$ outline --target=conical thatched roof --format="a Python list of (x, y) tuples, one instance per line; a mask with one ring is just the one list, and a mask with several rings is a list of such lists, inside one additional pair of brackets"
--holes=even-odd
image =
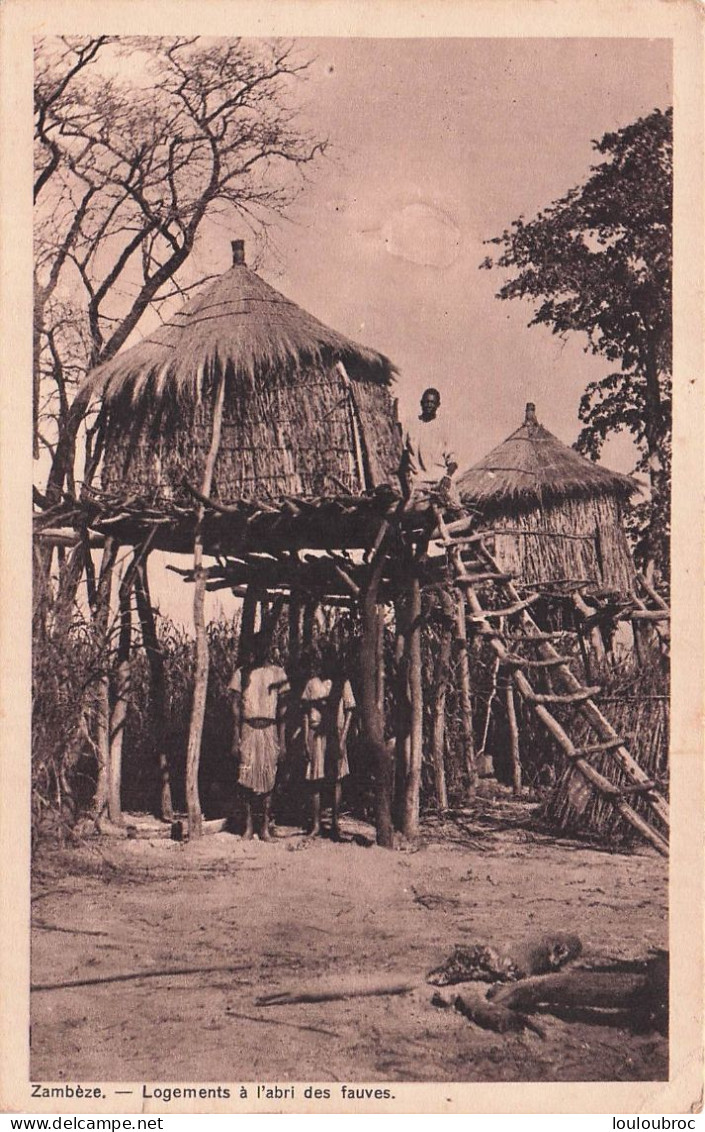
[(570, 497), (613, 494), (626, 498), (639, 489), (637, 483), (629, 477), (609, 470), (586, 459), (560, 441), (537, 421), (534, 404), (528, 403), (524, 424), (458, 479), (458, 488), (464, 503), (484, 506), (498, 505), (503, 502), (528, 505), (538, 502), (544, 503)]
[(256, 376), (265, 377), (272, 369), (298, 369), (305, 364), (342, 361), (351, 371), (363, 368), (365, 378), (387, 385), (396, 370), (388, 358), (331, 329), (273, 288), (236, 258), (235, 265), (185, 306), (166, 323), (136, 345), (121, 352), (88, 375), (80, 394), (85, 399), (100, 397), (109, 402), (127, 393), (136, 401), (148, 390), (158, 398), (167, 392), (181, 396), (198, 396), (204, 380), (224, 366), (228, 377), (253, 381)]

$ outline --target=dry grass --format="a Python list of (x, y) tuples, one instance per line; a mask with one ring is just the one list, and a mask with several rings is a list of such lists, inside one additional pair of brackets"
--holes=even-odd
[(395, 370), (388, 358), (329, 328), (275, 290), (245, 266), (235, 266), (197, 296), (167, 322), (141, 342), (92, 371), (83, 388), (83, 397), (102, 397), (108, 405), (128, 391), (134, 404), (149, 392), (159, 401), (166, 393), (189, 400), (200, 399), (213, 375), (224, 367), (232, 380), (251, 384), (281, 370), (340, 359), (346, 365), (366, 367), (369, 378), (388, 385)]

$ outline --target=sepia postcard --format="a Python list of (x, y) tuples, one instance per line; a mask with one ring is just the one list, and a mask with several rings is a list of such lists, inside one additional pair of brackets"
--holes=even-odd
[(703, 14), (697, 2), (304, 0), (6, 1), (0, 13), (2, 148), (0, 184), (2, 344), (1, 746), (2, 890), (0, 1109), (7, 1113), (139, 1114), (145, 1123), (173, 1113), (509, 1113), (700, 1114), (703, 1104), (703, 162)]

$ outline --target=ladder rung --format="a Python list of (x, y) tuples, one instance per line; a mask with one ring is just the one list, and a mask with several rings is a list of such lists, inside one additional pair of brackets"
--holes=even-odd
[(522, 643), (540, 643), (563, 639), (567, 637), (576, 637), (577, 633), (573, 630), (563, 630), (551, 633), (535, 633), (523, 635), (520, 637), (513, 637), (512, 640)]
[(537, 704), (565, 704), (580, 703), (592, 698), (601, 691), (601, 686), (595, 686), (582, 689), (573, 693), (561, 694), (548, 694), (530, 693), (526, 692), (526, 698)]
[(625, 786), (619, 788), (619, 794), (622, 796), (628, 796), (655, 792), (657, 784), (653, 781), (649, 781), (642, 783), (637, 783)]
[(458, 575), (453, 579), (453, 584), (461, 586), (473, 585), (489, 580), (506, 583), (512, 580), (513, 575), (506, 573), (502, 573), (490, 571), (484, 571), (476, 573), (466, 573)]
[(511, 654), (502, 658), (502, 663), (508, 667), (525, 668), (546, 668), (557, 667), (568, 663), (572, 658), (564, 656), (558, 656), (554, 658), (534, 660)]
[(588, 756), (613, 750), (626, 745), (626, 741), (618, 737), (612, 740), (597, 744), (590, 745), (575, 751), (578, 757)]
[(486, 610), (481, 613), (474, 613), (470, 615), (469, 620), (474, 621), (481, 621), (485, 619), (492, 619), (510, 616), (523, 610), (538, 600), (540, 595), (533, 594), (511, 606), (497, 610)]
[(461, 546), (481, 543), (485, 537), (488, 537), (484, 534), (481, 533), (468, 536), (461, 536), (456, 538), (451, 536), (449, 540), (446, 544), (448, 546)]

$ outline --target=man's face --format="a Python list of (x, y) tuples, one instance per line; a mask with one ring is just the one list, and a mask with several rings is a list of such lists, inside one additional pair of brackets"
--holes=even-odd
[(435, 414), (440, 406), (440, 396), (436, 393), (428, 390), (422, 395), (421, 402), (421, 408), (424, 415), (435, 415)]

